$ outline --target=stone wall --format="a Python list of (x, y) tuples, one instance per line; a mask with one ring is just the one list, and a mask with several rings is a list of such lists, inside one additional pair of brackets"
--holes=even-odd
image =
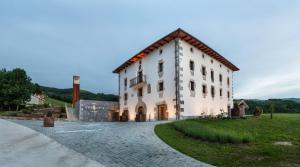
[(113, 121), (113, 114), (114, 112), (118, 112), (119, 104), (118, 102), (103, 101), (87, 100), (79, 100), (75, 105), (75, 113), (78, 113), (78, 117), (80, 121), (89, 121), (98, 122), (109, 121)]

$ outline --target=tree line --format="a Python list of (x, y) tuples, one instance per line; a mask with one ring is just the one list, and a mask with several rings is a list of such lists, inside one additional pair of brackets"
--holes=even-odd
[(246, 111), (246, 114), (250, 114), (252, 115), (255, 111), (258, 106), (261, 110), (262, 108), (263, 113), (269, 113), (271, 112), (271, 108), (274, 113), (300, 113), (300, 103), (298, 102), (286, 99), (278, 99), (260, 100), (255, 100), (247, 99), (249, 100), (245, 100), (245, 101), (249, 107)]
[(24, 106), (31, 98), (31, 95), (35, 93), (38, 94), (42, 93), (40, 88), (38, 84), (34, 83), (31, 82), (31, 78), (27, 75), (25, 70), (18, 68), (17, 68), (10, 71), (5, 69), (1, 69), (0, 72), (0, 111), (7, 110), (19, 110), (20, 106)]

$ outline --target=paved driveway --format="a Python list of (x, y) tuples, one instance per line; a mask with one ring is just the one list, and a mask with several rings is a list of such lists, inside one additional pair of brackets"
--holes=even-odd
[(13, 122), (29, 127), (46, 135), (64, 145), (86, 156), (107, 166), (128, 166), (132, 167), (137, 166), (164, 166), (162, 167), (171, 166), (185, 166), (189, 167), (196, 166), (209, 166), (209, 165), (193, 159), (173, 149), (161, 141), (154, 133), (154, 126), (159, 122), (147, 122), (143, 123), (129, 122), (103, 122), (99, 123), (69, 122), (56, 122), (55, 127), (53, 128), (45, 128), (41, 127), (42, 123), (41, 121), (31, 121), (13, 120)]

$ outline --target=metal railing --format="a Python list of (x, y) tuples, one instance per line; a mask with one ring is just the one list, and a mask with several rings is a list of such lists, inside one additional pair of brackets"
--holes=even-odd
[(142, 83), (146, 82), (146, 76), (144, 75), (140, 75), (142, 76), (138, 76), (136, 77), (131, 79), (130, 82), (130, 87), (132, 87), (140, 83)]

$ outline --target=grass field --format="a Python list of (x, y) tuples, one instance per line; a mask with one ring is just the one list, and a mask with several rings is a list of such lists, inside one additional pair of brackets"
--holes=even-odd
[[(156, 134), (164, 141), (172, 147), (196, 159), (218, 166), (300, 166), (300, 114), (274, 114), (273, 120), (269, 118), (269, 116), (265, 115), (260, 118), (254, 118), (230, 120), (225, 119), (205, 120), (189, 120), (157, 125), (155, 129)], [(235, 134), (239, 134), (243, 135), (246, 133), (252, 140), (248, 143), (237, 144), (225, 143), (221, 143), (217, 141), (213, 142), (204, 138), (199, 137), (195, 137), (175, 128), (177, 123), (184, 122), (183, 127), (195, 129), (210, 129), (217, 133), (229, 132)], [(283, 145), (274, 145), (275, 141), (288, 141), (293, 144), (291, 146)]]
[(51, 104), (53, 106), (58, 106), (65, 107), (65, 105), (66, 103), (70, 108), (71, 104), (66, 102), (55, 99), (49, 97), (45, 97), (45, 103), (47, 104)]

